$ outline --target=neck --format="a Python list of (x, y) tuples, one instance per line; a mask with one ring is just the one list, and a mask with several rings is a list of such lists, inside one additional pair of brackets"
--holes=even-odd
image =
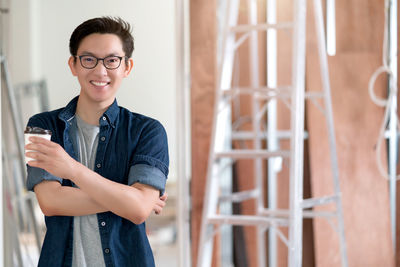
[(84, 121), (89, 124), (94, 125), (99, 125), (99, 119), (113, 102), (109, 103), (103, 103), (101, 104), (88, 102), (84, 100), (84, 98), (79, 97), (76, 110), (76, 114)]

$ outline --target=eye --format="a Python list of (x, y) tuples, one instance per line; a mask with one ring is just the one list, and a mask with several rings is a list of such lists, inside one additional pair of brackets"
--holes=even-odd
[(119, 58), (117, 57), (107, 57), (106, 60), (107, 63), (110, 64), (118, 63), (119, 62)]
[(96, 62), (94, 61), (97, 60), (93, 57), (89, 56), (85, 56), (81, 58), (82, 61), (88, 63)]

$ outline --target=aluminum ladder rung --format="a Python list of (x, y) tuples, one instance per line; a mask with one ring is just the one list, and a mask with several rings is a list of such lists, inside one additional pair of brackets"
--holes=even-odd
[(237, 203), (242, 202), (249, 199), (256, 198), (259, 196), (260, 192), (260, 190), (258, 189), (252, 189), (254, 190), (249, 190), (238, 192), (233, 193), (229, 195), (221, 196), (219, 197), (219, 201), (222, 202), (231, 201), (229, 202)]
[[(239, 94), (240, 95), (251, 95), (255, 93), (260, 93), (257, 97), (261, 99), (276, 98), (292, 98), (291, 86), (281, 86), (273, 88), (269, 87), (260, 87), (256, 88), (248, 87), (235, 87), (226, 89), (222, 89), (222, 94), (225, 96), (231, 96)], [(324, 92), (320, 91), (309, 91), (304, 94), (305, 99), (324, 98)]]
[(225, 95), (233, 95), (237, 94), (246, 95), (251, 95), (255, 93), (266, 94), (272, 96), (270, 97), (276, 96), (280, 94), (288, 94), (290, 97), (292, 86), (285, 86), (275, 87), (273, 88), (264, 86), (262, 87), (255, 88), (251, 87), (235, 87), (226, 89), (222, 89), (222, 93)]
[(251, 24), (242, 24), (237, 26), (231, 27), (230, 26), (230, 31), (233, 32), (237, 33), (242, 32), (246, 32), (254, 30), (258, 31), (262, 30), (275, 29), (292, 29), (293, 27), (293, 23), (291, 22), (283, 22), (279, 23), (275, 23), (273, 24), (265, 23), (261, 23), (253, 25)]
[(224, 158), (243, 159), (260, 158), (281, 157), (289, 157), (290, 155), (290, 151), (286, 150), (281, 150), (273, 151), (263, 150), (241, 149), (236, 149), (238, 150), (223, 151), (219, 152), (215, 152), (215, 157), (218, 158)]
[[(317, 211), (309, 210), (305, 210), (301, 213), (303, 214), (303, 218), (313, 218), (320, 217), (329, 218), (337, 216), (337, 212), (327, 211)], [(285, 218), (288, 218), (290, 214), (290, 210), (280, 209), (273, 209), (275, 210), (268, 209), (264, 209), (259, 213), (262, 215), (267, 215)]]
[[(258, 98), (266, 100), (273, 97), (284, 99), (290, 98), (292, 97), (291, 92), (280, 92), (275, 95), (259, 95)], [(318, 92), (305, 92), (304, 99), (306, 100), (308, 99), (323, 98), (325, 97), (323, 92), (316, 91)]]
[[(248, 140), (252, 139), (253, 140), (256, 136), (255, 132), (249, 131), (232, 131), (232, 135), (231, 136), (232, 140)], [(289, 139), (290, 137), (291, 132), (288, 130), (278, 130), (276, 133), (276, 138), (279, 139)], [(265, 132), (260, 132), (257, 136), (257, 138), (266, 139), (268, 139), (266, 130)], [(308, 133), (306, 130), (304, 133), (304, 139), (308, 139)]]
[(223, 224), (243, 226), (262, 226), (266, 227), (273, 226), (288, 226), (288, 220), (280, 218), (269, 218), (264, 216), (248, 215), (216, 215), (208, 217), (207, 221), (211, 224), (219, 225)]
[(315, 98), (324, 98), (325, 96), (323, 92), (321, 91), (307, 91), (309, 92), (305, 92), (305, 97), (306, 99)]
[(334, 196), (328, 196), (324, 197), (314, 198), (305, 199), (303, 200), (301, 205), (303, 209), (311, 208), (315, 206), (328, 204), (333, 202), (337, 202), (339, 199), (340, 198), (336, 195), (332, 195)]

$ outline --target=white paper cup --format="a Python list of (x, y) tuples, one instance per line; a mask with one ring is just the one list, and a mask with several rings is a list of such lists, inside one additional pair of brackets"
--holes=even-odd
[[(42, 134), (36, 133), (38, 134), (32, 133), (26, 133), (24, 134), (25, 140), (25, 145), (32, 143), (29, 139), (32, 136), (44, 138), (48, 140), (51, 140), (51, 134)], [(28, 157), (25, 154), (25, 162), (27, 165), (28, 161), (35, 160), (35, 159)], [(25, 153), (35, 151), (33, 150), (26, 150)]]

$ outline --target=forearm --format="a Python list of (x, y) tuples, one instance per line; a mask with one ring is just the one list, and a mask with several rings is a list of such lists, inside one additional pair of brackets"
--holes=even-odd
[(105, 178), (81, 164), (78, 165), (71, 178), (75, 184), (91, 198), (105, 208), (110, 211), (137, 224), (142, 223), (150, 214), (154, 207), (155, 203), (158, 199), (158, 190), (142, 190), (145, 185), (130, 186), (114, 182)]
[(56, 182), (52, 182), (55, 184), (50, 184), (47, 182), (43, 182), (34, 188), (40, 206), (43, 212), (47, 216), (80, 216), (98, 213), (107, 211), (107, 209), (102, 206), (91, 198), (88, 194), (81, 190), (82, 189), (66, 186), (62, 186)]
[[(137, 224), (142, 223), (150, 214), (159, 199), (159, 191), (152, 187), (143, 184), (137, 183), (131, 186), (118, 183), (107, 179), (86, 167), (69, 156), (63, 148), (58, 144), (42, 138), (34, 137), (30, 137), (31, 144), (24, 146), (28, 150), (33, 150), (25, 155), (34, 159), (27, 163), (32, 167), (42, 168), (55, 176), (71, 180), (87, 195), (79, 195), (85, 203), (79, 210), (83, 213), (92, 212), (109, 211), (114, 213)], [(73, 194), (67, 194), (58, 201), (62, 203), (56, 205), (47, 201), (38, 201), (49, 205), (50, 214), (76, 215), (75, 207), (82, 205)], [(56, 190), (44, 190), (37, 196), (47, 196), (48, 192), (51, 198), (56, 198), (58, 197), (50, 194)], [(94, 204), (98, 203), (100, 209)], [(47, 207), (42, 204), (40, 208)], [(59, 191), (64, 194), (67, 191)], [(59, 206), (62, 207), (60, 212)], [(55, 182), (60, 186), (59, 182)], [(90, 197), (93, 202), (90, 202)], [(73, 190), (71, 188), (66, 190)]]

